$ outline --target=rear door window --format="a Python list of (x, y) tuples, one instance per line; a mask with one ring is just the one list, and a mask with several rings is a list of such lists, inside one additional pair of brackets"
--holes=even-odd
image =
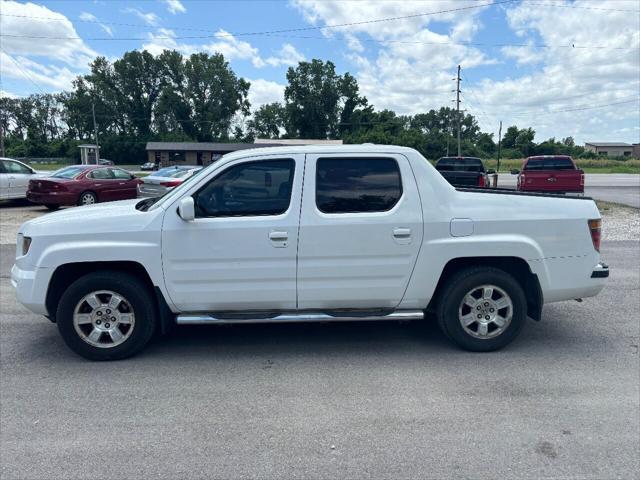
[(116, 179), (123, 180), (128, 180), (132, 179), (132, 175), (129, 173), (123, 170), (119, 169), (110, 169), (113, 175)]
[(317, 160), (316, 179), (316, 204), (319, 210), (325, 213), (333, 213), (382, 212), (387, 211), (394, 207), (402, 196), (402, 185), (399, 167), (396, 161), (391, 158), (321, 158)]
[(111, 169), (104, 168), (100, 168), (91, 171), (88, 176), (93, 179), (100, 180), (110, 180), (114, 179), (114, 177), (111, 171)]

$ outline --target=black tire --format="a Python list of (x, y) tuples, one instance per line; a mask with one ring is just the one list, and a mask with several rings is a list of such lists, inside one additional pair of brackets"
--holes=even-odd
[[(59, 302), (56, 317), (56, 322), (62, 337), (71, 350), (88, 359), (102, 361), (123, 359), (131, 356), (142, 350), (153, 336), (156, 326), (156, 309), (153, 297), (147, 286), (135, 276), (126, 273), (115, 271), (102, 271), (85, 275), (71, 284), (63, 294)], [(132, 331), (123, 343), (107, 348), (96, 347), (83, 340), (76, 330), (73, 319), (76, 306), (87, 295), (93, 292), (106, 290), (114, 292), (123, 298), (130, 306), (135, 318), (135, 322), (131, 326)]]
[[(473, 267), (458, 272), (449, 279), (443, 289), (438, 302), (437, 314), (438, 324), (445, 335), (460, 347), (468, 351), (481, 352), (495, 351), (504, 347), (513, 341), (521, 331), (527, 318), (526, 297), (523, 288), (513, 276), (501, 269), (490, 267)], [(508, 296), (512, 304), (510, 321), (501, 333), (497, 333), (500, 329), (494, 324), (489, 326), (495, 329), (488, 335), (497, 335), (492, 337), (478, 338), (466, 330), (459, 317), (462, 302), (466, 295), (475, 288), (479, 289), (482, 285), (490, 285), (498, 287)], [(497, 289), (495, 295), (501, 295)], [(502, 310), (505, 314), (510, 310)], [(473, 324), (467, 329), (473, 329)], [(470, 313), (477, 313), (470, 309)], [(475, 324), (478, 330), (479, 324)]]
[(56, 204), (45, 204), (46, 208), (51, 211), (55, 211), (59, 209), (60, 207), (60, 205)]
[[(98, 199), (96, 194), (94, 192), (90, 191), (85, 191), (80, 194), (78, 198), (78, 203), (77, 203), (79, 206), (95, 204), (98, 203)], [(84, 201), (84, 198), (89, 196), (93, 198), (93, 202), (92, 203), (88, 203)]]

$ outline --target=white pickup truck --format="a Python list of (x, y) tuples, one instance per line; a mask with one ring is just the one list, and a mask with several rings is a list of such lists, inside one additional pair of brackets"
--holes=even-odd
[(543, 303), (594, 296), (603, 288), (609, 269), (599, 261), (600, 213), (592, 200), (486, 189), (455, 189), (415, 150), (397, 146), (347, 145), (262, 148), (231, 153), (162, 197), (72, 208), (28, 221), (19, 229), (16, 260), (11, 275), (20, 303), (55, 322), (69, 347), (84, 357), (99, 360), (121, 359), (140, 351), (156, 331), (165, 332), (175, 324), (381, 320), (419, 320), (432, 311), (446, 336), (465, 349), (486, 352), (505, 346), (516, 337), (528, 316), (539, 321)]

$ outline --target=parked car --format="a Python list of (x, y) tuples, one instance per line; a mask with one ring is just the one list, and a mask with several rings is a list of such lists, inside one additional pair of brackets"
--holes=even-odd
[(202, 166), (174, 166), (163, 168), (148, 176), (143, 178), (138, 186), (138, 196), (143, 197), (153, 197), (162, 196), (202, 169)]
[(602, 290), (610, 269), (600, 261), (600, 214), (592, 199), (535, 195), (506, 190), (453, 188), (418, 151), (404, 147), (377, 145), (275, 147), (230, 153), (164, 196), (61, 211), (25, 222), (18, 230), (16, 260), (10, 275), (19, 301), (31, 311), (48, 316), (56, 324), (66, 344), (80, 355), (97, 360), (120, 359), (140, 351), (156, 331), (165, 332), (174, 324), (209, 324), (365, 320), (423, 320), (426, 312), (433, 312), (446, 336), (468, 351), (491, 351), (508, 345), (520, 332), (528, 316), (540, 321), (543, 303), (594, 296)]
[(90, 165), (76, 165), (62, 168), (48, 177), (30, 181), (27, 193), (28, 200), (34, 203), (41, 204), (52, 210), (56, 210), (62, 205), (90, 205), (95, 203), (136, 198), (139, 179), (128, 172), (119, 168)]
[(10, 158), (0, 157), (0, 200), (17, 199), (26, 198), (28, 182), (32, 179), (42, 177), (44, 174), (37, 173), (33, 168), (19, 161)]
[(98, 161), (98, 165), (107, 166), (113, 166), (114, 164), (114, 162), (110, 160), (106, 159), (99, 159)]
[(143, 171), (152, 171), (157, 170), (159, 169), (159, 165), (154, 162), (147, 162), (140, 166), (140, 169)]
[(510, 172), (518, 176), (517, 181), (517, 189), (520, 191), (532, 192), (555, 193), (561, 194), (568, 193), (573, 193), (584, 194), (584, 172), (576, 166), (571, 156), (551, 155), (546, 156), (531, 156), (523, 161), (522, 171), (515, 169)]
[(436, 163), (435, 167), (449, 183), (454, 186), (469, 187), (488, 187), (490, 184), (488, 175), (496, 172), (493, 170), (486, 171), (483, 163), (480, 158), (472, 157), (442, 157)]

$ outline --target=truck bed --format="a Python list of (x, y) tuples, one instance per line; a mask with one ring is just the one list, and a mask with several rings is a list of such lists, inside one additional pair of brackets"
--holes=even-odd
[(503, 188), (461, 187), (456, 187), (456, 191), (478, 193), (503, 194), (508, 195), (541, 197), (562, 198), (572, 199), (593, 200), (592, 197), (585, 196), (571, 195), (556, 193), (546, 193), (538, 192), (520, 191), (512, 189)]

